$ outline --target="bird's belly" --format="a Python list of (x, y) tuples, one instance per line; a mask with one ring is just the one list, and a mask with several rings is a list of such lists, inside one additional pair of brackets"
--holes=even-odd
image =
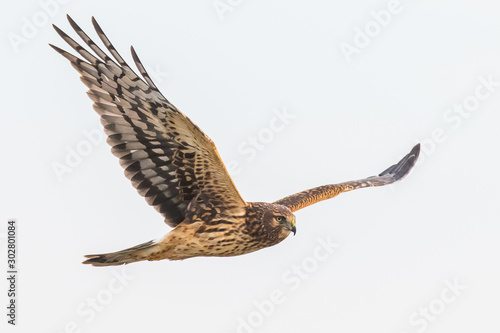
[(169, 248), (168, 258), (171, 260), (180, 260), (198, 256), (216, 256), (221, 257), (236, 256), (256, 251), (264, 247), (262, 243), (245, 233), (243, 227), (236, 224), (206, 226), (201, 222), (196, 222), (181, 227), (180, 225), (169, 234), (165, 241)]

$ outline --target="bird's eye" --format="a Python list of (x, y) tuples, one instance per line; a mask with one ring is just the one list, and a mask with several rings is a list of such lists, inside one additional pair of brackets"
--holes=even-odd
[(281, 222), (284, 221), (285, 218), (282, 216), (279, 216), (275, 217), (275, 218), (277, 222)]

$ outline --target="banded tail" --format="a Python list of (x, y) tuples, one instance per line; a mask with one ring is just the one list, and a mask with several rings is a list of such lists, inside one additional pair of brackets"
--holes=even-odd
[(130, 248), (115, 252), (103, 254), (85, 255), (88, 259), (83, 262), (83, 264), (90, 264), (94, 266), (111, 266), (127, 264), (140, 261), (147, 260), (149, 259), (152, 253), (159, 252), (160, 248), (160, 244), (154, 241), (150, 241)]

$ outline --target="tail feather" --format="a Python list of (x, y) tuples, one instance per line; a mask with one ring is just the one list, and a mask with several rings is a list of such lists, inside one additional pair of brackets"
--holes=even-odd
[(88, 259), (83, 262), (83, 264), (90, 264), (94, 266), (110, 266), (121, 265), (139, 261), (147, 260), (149, 255), (157, 250), (158, 243), (154, 241), (150, 241), (127, 249), (111, 253), (102, 254), (84, 255)]

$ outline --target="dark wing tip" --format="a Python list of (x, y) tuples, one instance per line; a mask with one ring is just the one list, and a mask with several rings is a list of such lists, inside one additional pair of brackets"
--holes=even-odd
[(133, 60), (137, 62), (138, 61), (140, 62), (139, 58), (133, 46), (131, 44), (130, 49), (131, 53), (133, 58)]
[(104, 36), (104, 32), (98, 23), (94, 16), (92, 16), (91, 19), (93, 25), (95, 29), (99, 34), (103, 34)]
[(415, 164), (419, 156), (420, 150), (420, 143), (419, 143), (413, 147), (411, 151), (396, 164), (391, 166), (378, 175), (381, 176), (390, 175), (396, 181), (403, 179), (411, 170)]
[(69, 38), (69, 36), (57, 26), (54, 24), (52, 24), (52, 25), (54, 29), (58, 34), (60, 36), (64, 39), (67, 38)]
[(76, 30), (81, 30), (76, 22), (67, 14), (66, 17), (68, 21), (75, 31)]
[(63, 53), (67, 52), (62, 49), (50, 43), (48, 45), (54, 49), (56, 51), (61, 54), (65, 54)]

